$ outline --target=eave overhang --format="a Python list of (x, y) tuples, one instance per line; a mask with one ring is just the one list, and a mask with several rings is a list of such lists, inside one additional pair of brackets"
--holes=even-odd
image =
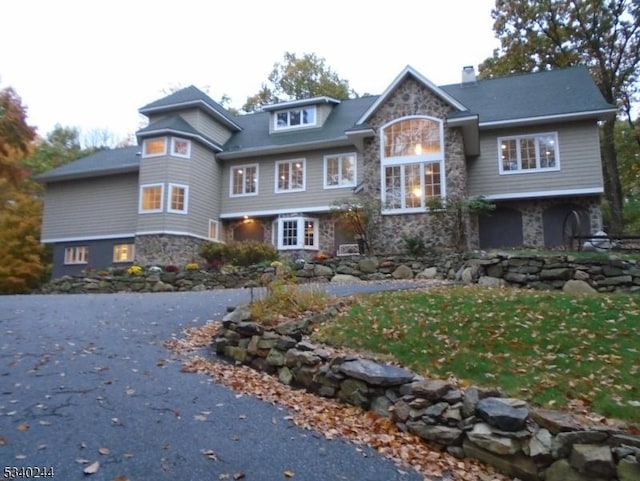
[(264, 106), (263, 105), (262, 110), (267, 112), (307, 106), (311, 105), (328, 104), (340, 104), (342, 101), (331, 97), (323, 96), (305, 99), (301, 99), (281, 102)]
[(290, 153), (295, 153), (306, 150), (312, 150), (337, 147), (351, 146), (354, 144), (352, 140), (346, 136), (332, 139), (326, 139), (315, 141), (286, 144), (284, 145), (263, 146), (232, 151), (224, 151), (215, 156), (221, 160), (230, 160), (261, 155), (268, 155)]
[(138, 132), (136, 135), (138, 139), (142, 139), (164, 135), (176, 135), (198, 141), (203, 144), (218, 152), (222, 152), (223, 150), (221, 146), (212, 140), (202, 135), (177, 129), (165, 128), (158, 128), (160, 129), (146, 130), (142, 132)]
[(484, 122), (479, 123), (480, 129), (511, 127), (559, 122), (564, 121), (574, 121), (594, 119), (601, 121), (611, 120), (616, 117), (617, 111), (616, 107), (610, 109), (600, 110), (580, 112), (534, 117), (530, 117)]
[(48, 176), (44, 175), (35, 177), (35, 180), (44, 184), (89, 178), (94, 178), (115, 175), (130, 173), (134, 173), (139, 171), (139, 164), (130, 164), (132, 165), (122, 166), (115, 168), (98, 170), (94, 170), (82, 172), (57, 175), (53, 176)]
[(466, 156), (477, 156), (480, 154), (479, 123), (479, 117), (476, 113), (471, 115), (461, 116), (446, 119), (446, 126), (454, 128), (458, 127), (462, 129), (464, 150)]

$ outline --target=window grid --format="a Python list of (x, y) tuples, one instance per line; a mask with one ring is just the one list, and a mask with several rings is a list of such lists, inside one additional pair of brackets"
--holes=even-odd
[(134, 244), (118, 244), (114, 245), (113, 252), (113, 262), (132, 262), (134, 258), (135, 247)]
[(163, 185), (160, 184), (141, 186), (141, 191), (140, 212), (158, 212), (162, 211)]
[(308, 107), (297, 109), (293, 109), (286, 111), (276, 113), (275, 118), (275, 129), (282, 129), (293, 128), (303, 126), (315, 125), (316, 121), (316, 109), (314, 105), (313, 107)]
[(219, 230), (218, 232), (219, 225), (218, 221), (210, 219), (209, 222), (208, 235), (209, 239), (214, 240), (218, 240)]
[(175, 213), (187, 213), (188, 195), (188, 187), (181, 185), (170, 184), (170, 196), (168, 211)]
[(339, 154), (341, 155), (327, 156), (325, 158), (325, 188), (338, 187), (352, 187), (356, 185), (356, 154)]
[(232, 169), (232, 184), (231, 195), (233, 196), (252, 195), (257, 194), (257, 183), (258, 179), (257, 174), (257, 165), (252, 165), (248, 166), (239, 166)]
[(559, 170), (559, 161), (557, 136), (554, 132), (549, 134), (540, 134), (517, 137), (511, 137), (498, 139), (498, 146), (500, 154), (499, 165), (499, 170), (501, 174), (510, 173), (520, 173), (550, 170)]
[(276, 192), (291, 192), (304, 190), (305, 178), (304, 180), (305, 168), (305, 164), (304, 160), (295, 160), (291, 161), (280, 161), (276, 163), (276, 173), (277, 177), (276, 182)]
[(177, 157), (190, 158), (191, 144), (189, 140), (177, 138), (173, 137), (172, 140), (172, 155)]
[(86, 246), (78, 246), (74, 247), (69, 247), (65, 248), (64, 264), (87, 264), (88, 262), (89, 248)]

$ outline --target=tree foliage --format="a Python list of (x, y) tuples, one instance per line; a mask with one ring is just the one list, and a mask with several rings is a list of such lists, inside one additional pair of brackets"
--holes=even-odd
[(35, 130), (26, 124), (26, 113), (20, 98), (12, 88), (8, 87), (0, 91), (0, 179), (4, 179), (10, 186), (15, 186), (21, 183), (27, 174), (20, 164), (20, 155), (28, 153), (30, 143), (35, 137)]
[[(486, 78), (498, 75), (544, 70), (580, 65), (587, 65), (604, 98), (622, 110), (629, 110), (637, 92), (636, 88), (640, 67), (640, 2), (632, 0), (497, 0), (492, 14), (495, 32), (502, 46), (480, 65), (480, 77)], [(618, 170), (614, 136), (615, 119), (604, 123), (602, 131), (602, 156), (606, 195), (611, 211), (611, 231), (622, 232), (623, 225), (622, 212), (623, 198)]]
[(275, 63), (266, 83), (263, 83), (259, 91), (252, 96), (248, 98), (241, 110), (248, 112), (258, 111), (262, 106), (289, 100), (294, 100), (320, 96), (326, 96), (338, 99), (345, 99), (357, 96), (354, 90), (350, 88), (348, 81), (339, 77), (330, 67), (326, 65), (326, 60), (313, 53), (304, 54), (300, 57), (290, 52), (285, 52), (282, 63)]
[(369, 254), (373, 254), (380, 221), (380, 202), (374, 198), (362, 195), (363, 196), (355, 196), (334, 201), (331, 207), (331, 213), (339, 229), (347, 235), (351, 236), (361, 244), (365, 252)]

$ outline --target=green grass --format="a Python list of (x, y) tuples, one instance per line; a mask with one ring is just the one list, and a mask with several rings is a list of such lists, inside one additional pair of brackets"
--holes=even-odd
[(577, 399), (601, 415), (634, 423), (640, 423), (640, 305), (640, 297), (631, 295), (609, 295), (571, 296), (563, 293), (508, 289), (492, 289), (470, 286), (413, 291), (389, 292), (363, 295), (347, 314), (323, 326), (314, 336), (315, 341), (392, 356), (403, 365), (419, 374), (439, 378), (455, 377), (464, 385), (473, 384), (501, 389), (505, 394), (527, 400), (535, 405), (560, 408), (568, 406)]

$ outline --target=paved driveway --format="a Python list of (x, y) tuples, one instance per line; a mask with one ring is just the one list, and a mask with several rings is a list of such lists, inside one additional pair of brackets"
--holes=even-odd
[[(223, 317), (227, 305), (236, 305), (249, 299), (247, 290), (222, 290), (196, 293), (0, 296), (0, 470), (7, 466), (53, 468), (56, 480), (137, 481), (233, 479), (233, 474), (244, 473), (246, 481), (287, 479), (284, 472), (291, 471), (294, 481), (368, 480), (372, 481), (421, 480), (416, 473), (401, 474), (393, 463), (341, 441), (328, 441), (318, 435), (295, 427), (286, 417), (288, 412), (248, 396), (241, 397), (201, 375), (180, 373), (180, 363), (170, 360), (171, 353), (161, 344), (184, 329)], [(369, 284), (329, 288), (339, 293), (404, 287), (399, 285)], [(82, 470), (97, 460), (101, 465), (95, 474), (85, 475)], [(216, 461), (203, 453), (215, 453)]]

